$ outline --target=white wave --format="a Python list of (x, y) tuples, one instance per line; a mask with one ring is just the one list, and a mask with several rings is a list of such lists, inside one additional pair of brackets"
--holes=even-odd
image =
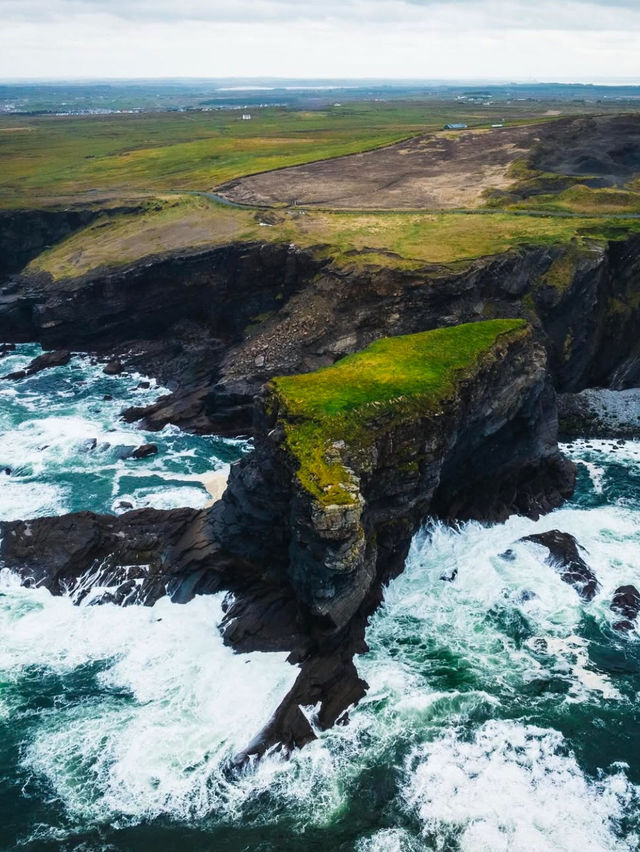
[(189, 507), (202, 510), (210, 501), (210, 497), (204, 486), (200, 487), (185, 485), (181, 487), (171, 487), (167, 486), (155, 489), (140, 489), (119, 499), (116, 503), (131, 501), (135, 508), (171, 509), (178, 507)]
[[(630, 509), (608, 506), (596, 509), (564, 508), (536, 522), (522, 517), (511, 517), (505, 524), (489, 527), (472, 522), (456, 530), (437, 523), (414, 539), (405, 571), (386, 591), (383, 608), (374, 616), (367, 637), (374, 653), (360, 658), (358, 665), (366, 679), (376, 676), (370, 671), (393, 644), (395, 637), (411, 630), (416, 639), (446, 650), (467, 664), (479, 684), (494, 694), (499, 694), (501, 685), (518, 688), (531, 679), (548, 675), (550, 671), (570, 679), (572, 696), (610, 690), (605, 677), (590, 678), (585, 654), (580, 665), (575, 664), (576, 648), (570, 643), (548, 642), (546, 656), (535, 653), (533, 644), (520, 644), (504, 627), (503, 621), (519, 619), (534, 636), (567, 640), (575, 635), (586, 612), (606, 627), (613, 618), (609, 605), (616, 587), (630, 582), (640, 587), (640, 543), (636, 513)], [(585, 558), (601, 583), (596, 599), (587, 605), (546, 561), (547, 549), (517, 542), (521, 537), (556, 528), (574, 535), (586, 549)], [(396, 686), (396, 692), (405, 694), (412, 671), (403, 676), (407, 659), (396, 663), (392, 678), (404, 681)], [(454, 582), (441, 580), (456, 573)], [(511, 559), (501, 556), (511, 549)]]
[(10, 521), (37, 516), (51, 516), (60, 514), (65, 511), (68, 493), (65, 487), (42, 483), (35, 489), (32, 483), (15, 480), (0, 471), (0, 519), (4, 521)]
[(424, 846), (404, 829), (391, 828), (389, 829), (383, 829), (375, 833), (372, 837), (360, 839), (356, 844), (355, 848), (355, 852), (422, 852)]
[(43, 590), (29, 591), (5, 583), (0, 605), (0, 628), (4, 638), (0, 648), (0, 671), (4, 681), (15, 681), (30, 667), (40, 667), (63, 676), (97, 665), (100, 670), (93, 695), (84, 701), (63, 703), (55, 713), (43, 713), (22, 758), (23, 768), (47, 782), (72, 817), (84, 822), (145, 819), (168, 813), (179, 819), (202, 818), (220, 811), (231, 817), (253, 786), (233, 782), (224, 773), (225, 764), (262, 728), (298, 674), (286, 661), (285, 653), (237, 655), (224, 645), (215, 624), (222, 617), (221, 596), (198, 598), (185, 606), (174, 605), (164, 598), (153, 607), (75, 607), (69, 598), (53, 598)]
[(637, 849), (638, 836), (622, 839), (617, 833), (617, 824), (628, 810), (638, 802), (638, 789), (632, 786), (621, 772), (593, 781), (586, 778), (558, 732), (507, 721), (488, 721), (468, 741), (454, 731), (414, 750), (407, 764), (404, 796), (408, 806), (420, 819), (425, 837), (438, 836), (437, 849), (458, 849), (463, 852), (619, 852)]
[(0, 451), (0, 466), (28, 465), (34, 475), (42, 474), (47, 468), (56, 468), (68, 472), (96, 465), (86, 448), (88, 442), (95, 440), (98, 446), (98, 454), (102, 463), (111, 461), (109, 450), (117, 446), (134, 448), (143, 443), (144, 439), (140, 433), (111, 427), (106, 428), (98, 422), (79, 416), (57, 416), (26, 421), (3, 433)]
[[(130, 374), (108, 377), (103, 374), (101, 364), (88, 357), (74, 356), (70, 364), (16, 383), (0, 381), (0, 471), (10, 467), (13, 476), (0, 494), (0, 518), (5, 520), (63, 513), (76, 510), (121, 511), (118, 505), (122, 500), (138, 507), (174, 508), (180, 506), (204, 507), (208, 503), (207, 491), (199, 485), (204, 474), (224, 465), (217, 457), (223, 447), (242, 452), (247, 442), (225, 440), (208, 436), (189, 436), (174, 426), (167, 426), (158, 433), (143, 432), (134, 424), (126, 424), (119, 417), (124, 406), (152, 402), (163, 390), (154, 380), (147, 380), (149, 387), (140, 389), (141, 374)], [(24, 346), (2, 362), (2, 368), (24, 366), (40, 351), (39, 347)], [(126, 460), (133, 449), (147, 442), (158, 443), (160, 453), (140, 461)], [(143, 480), (139, 494), (131, 479)], [(66, 484), (54, 491), (61, 480)]]

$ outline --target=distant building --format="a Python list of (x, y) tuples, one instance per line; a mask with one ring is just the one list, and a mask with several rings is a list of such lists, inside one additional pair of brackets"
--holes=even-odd
[(251, 120), (252, 117), (251, 114), (242, 114), (242, 120)]
[(468, 128), (468, 124), (458, 123), (445, 124), (444, 129), (447, 130), (463, 130)]

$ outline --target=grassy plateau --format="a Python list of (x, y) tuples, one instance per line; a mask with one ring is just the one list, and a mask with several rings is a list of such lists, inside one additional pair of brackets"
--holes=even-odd
[[(376, 148), (453, 121), (485, 125), (503, 113), (505, 107), (483, 108), (453, 104), (363, 103), (310, 111), (270, 108), (251, 111), (252, 121), (241, 121), (242, 110), (222, 110), (213, 112), (125, 114), (94, 116), (0, 116), (0, 206), (30, 206), (38, 199), (50, 201), (113, 196), (127, 198), (175, 189), (205, 190), (240, 176)], [(513, 112), (513, 121), (523, 120), (532, 110), (521, 107)]]
[(445, 213), (343, 212), (284, 210), (264, 212), (225, 206), (206, 196), (166, 195), (145, 204), (141, 212), (104, 217), (41, 254), (28, 267), (29, 272), (48, 272), (54, 280), (72, 279), (102, 269), (129, 265), (141, 259), (178, 251), (193, 251), (232, 242), (283, 242), (307, 249), (342, 266), (374, 265), (391, 268), (416, 269), (429, 264), (448, 264), (467, 261), (523, 246), (566, 244), (573, 240), (583, 243), (640, 230), (640, 220), (618, 221), (604, 218), (519, 215), (498, 212), (483, 214)]
[(363, 448), (371, 444), (381, 429), (389, 428), (397, 418), (404, 420), (432, 413), (454, 394), (460, 380), (473, 373), (499, 340), (505, 336), (512, 338), (526, 334), (528, 327), (523, 320), (494, 320), (439, 329), (418, 334), (381, 339), (360, 352), (346, 357), (334, 365), (312, 373), (273, 379), (271, 384), (285, 428), (287, 445), (298, 465), (298, 479), (307, 492), (322, 505), (344, 505), (352, 502), (351, 478), (339, 455), (331, 451), (332, 444), (341, 440), (351, 447)]

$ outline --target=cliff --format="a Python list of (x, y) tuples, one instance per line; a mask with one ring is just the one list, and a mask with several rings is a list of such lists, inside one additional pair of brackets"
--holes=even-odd
[[(61, 241), (75, 231), (85, 227), (105, 212), (97, 207), (82, 207), (38, 209), (16, 209), (0, 210), (0, 285), (4, 282), (5, 278), (20, 271), (34, 258), (50, 246)], [(130, 212), (137, 208), (119, 206), (112, 208), (111, 213)]]
[(380, 601), (383, 583), (402, 570), (412, 535), (427, 516), (499, 520), (516, 511), (535, 516), (560, 504), (573, 489), (574, 469), (558, 452), (555, 395), (547, 380), (545, 350), (522, 320), (496, 320), (382, 340), (331, 367), (310, 374), (273, 379), (256, 405), (256, 452), (235, 465), (224, 497), (208, 511), (133, 512), (116, 519), (86, 514), (1, 524), (0, 558), (28, 582), (46, 585), (54, 594), (72, 589), (78, 600), (99, 590), (98, 600), (152, 603), (165, 593), (182, 602), (197, 594), (230, 589), (224, 638), (240, 651), (286, 649), (302, 667), (295, 685), (263, 732), (238, 759), (261, 753), (273, 744), (302, 745), (315, 735), (299, 707), (320, 703), (317, 724), (331, 726), (366, 690), (353, 664), (353, 654), (365, 651), (364, 634), (367, 619)]
[(233, 469), (227, 492), (210, 513), (216, 537), (227, 550), (286, 575), (298, 597), (329, 630), (341, 629), (355, 613), (376, 581), (402, 569), (412, 535), (428, 513), (450, 518), (504, 519), (513, 511), (535, 516), (557, 505), (572, 491), (572, 467), (558, 454), (555, 397), (547, 382), (545, 353), (528, 326), (517, 320), (485, 322), (379, 341), (363, 351), (315, 373), (273, 380), (267, 387), (258, 410), (255, 453)]
[(217, 248), (153, 258), (119, 269), (105, 269), (80, 278), (54, 281), (44, 273), (17, 275), (0, 293), (0, 338), (7, 340), (40, 340), (46, 347), (87, 349), (120, 354), (128, 364), (150, 372), (173, 387), (172, 395), (145, 409), (129, 411), (128, 420), (143, 418), (149, 428), (162, 428), (168, 421), (196, 431), (233, 434), (250, 431), (254, 396), (271, 377), (320, 369), (380, 338), (497, 317), (525, 318), (547, 350), (554, 385), (560, 392), (574, 392), (596, 385), (625, 388), (640, 380), (640, 344), (635, 330), (640, 319), (640, 237), (611, 234), (611, 240), (596, 239), (557, 245), (532, 245), (467, 262), (410, 270), (376, 265), (363, 256), (345, 264), (328, 261), (324, 252), (275, 243), (231, 244)]

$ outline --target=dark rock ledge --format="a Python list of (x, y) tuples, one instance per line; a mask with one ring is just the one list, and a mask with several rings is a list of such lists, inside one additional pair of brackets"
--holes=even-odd
[[(373, 359), (376, 399), (350, 404), (336, 414), (305, 414), (299, 406), (308, 376), (269, 383), (255, 407), (255, 453), (234, 465), (224, 497), (209, 510), (133, 511), (118, 518), (87, 513), (1, 524), (0, 560), (31, 585), (43, 585), (56, 595), (72, 590), (78, 601), (95, 602), (93, 586), (109, 587), (103, 601), (152, 604), (165, 593), (182, 603), (199, 594), (227, 590), (224, 641), (239, 651), (286, 650), (301, 670), (295, 684), (265, 727), (237, 758), (240, 763), (277, 745), (288, 749), (306, 744), (316, 736), (301, 708), (320, 705), (313, 725), (323, 729), (345, 719), (349, 707), (360, 700), (368, 687), (358, 676), (353, 655), (365, 652), (366, 621), (380, 603), (384, 584), (402, 570), (413, 534), (428, 515), (454, 519), (502, 520), (514, 511), (535, 517), (559, 505), (574, 489), (574, 466), (558, 453), (556, 397), (548, 381), (545, 351), (525, 324), (518, 320), (475, 324), (392, 340), (394, 347), (411, 347), (400, 354), (385, 341), (312, 377), (325, 387), (333, 381), (341, 392), (370, 392), (371, 385), (361, 382), (366, 359)], [(415, 387), (388, 394), (384, 359), (411, 356), (420, 376)], [(453, 359), (448, 366), (436, 360), (450, 351)], [(463, 364), (457, 352), (470, 352)], [(312, 386), (314, 405), (320, 396)]]
[(547, 532), (531, 535), (521, 539), (547, 548), (549, 552), (546, 563), (557, 569), (563, 581), (570, 585), (574, 586), (582, 598), (587, 601), (593, 600), (599, 588), (599, 584), (595, 575), (581, 555), (578, 543), (574, 536), (558, 530), (552, 530)]

